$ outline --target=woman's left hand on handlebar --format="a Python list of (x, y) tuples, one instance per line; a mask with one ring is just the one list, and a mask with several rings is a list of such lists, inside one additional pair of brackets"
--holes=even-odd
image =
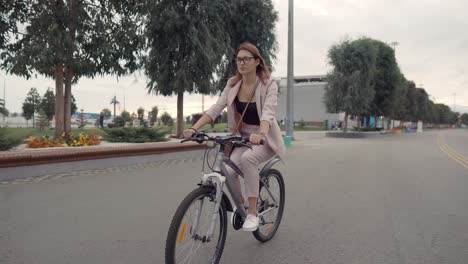
[(195, 132), (195, 130), (193, 129), (185, 129), (183, 132), (183, 137), (186, 139), (190, 139)]
[(251, 134), (249, 138), (249, 142), (254, 145), (260, 145), (263, 139), (264, 142), (265, 138), (262, 135), (256, 134)]

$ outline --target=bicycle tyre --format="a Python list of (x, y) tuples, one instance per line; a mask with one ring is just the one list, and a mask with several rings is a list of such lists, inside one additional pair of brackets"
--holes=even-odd
[[(201, 187), (194, 190), (186, 196), (179, 206), (175, 213), (170, 225), (166, 241), (165, 254), (165, 264), (176, 264), (176, 257), (175, 253), (178, 233), (179, 233), (179, 228), (184, 217), (186, 212), (193, 203), (200, 198), (211, 197), (215, 191), (213, 187)], [(208, 263), (215, 264), (219, 263), (224, 247), (227, 234), (227, 213), (225, 204), (222, 202), (219, 209), (219, 215), (218, 219), (219, 223), (220, 233), (219, 235), (215, 253), (211, 259), (212, 260)]]
[[(282, 175), (278, 170), (274, 169), (270, 169), (266, 177), (268, 180), (270, 177), (274, 177), (277, 179), (279, 187), (280, 192), (279, 203), (278, 213), (275, 220), (274, 225), (270, 232), (267, 233), (269, 234), (265, 234), (261, 232), (260, 227), (255, 231), (253, 233), (254, 236), (258, 241), (262, 242), (266, 242), (272, 239), (276, 233), (278, 229), (281, 222), (284, 210), (285, 200), (285, 187), (284, 180)], [(263, 186), (263, 182), (261, 180), (260, 182), (260, 193), (261, 191)]]

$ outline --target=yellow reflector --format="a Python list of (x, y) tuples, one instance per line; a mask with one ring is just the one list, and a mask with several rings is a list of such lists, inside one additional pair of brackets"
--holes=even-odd
[(267, 230), (265, 231), (272, 231), (273, 227), (273, 225), (269, 225), (268, 226), (267, 225), (265, 229)]
[(186, 230), (186, 225), (185, 222), (182, 226), (182, 229), (181, 229), (178, 241), (179, 244), (182, 244), (184, 238), (185, 228)]

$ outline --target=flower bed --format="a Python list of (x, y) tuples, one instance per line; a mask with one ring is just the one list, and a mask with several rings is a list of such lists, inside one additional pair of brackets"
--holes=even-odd
[(101, 137), (94, 132), (88, 134), (84, 133), (80, 133), (79, 135), (74, 135), (72, 132), (68, 138), (63, 133), (61, 138), (57, 139), (50, 136), (32, 137), (27, 140), (26, 146), (29, 148), (39, 148), (58, 147), (73, 146), (71, 147), (84, 146), (90, 146), (99, 145), (101, 142)]

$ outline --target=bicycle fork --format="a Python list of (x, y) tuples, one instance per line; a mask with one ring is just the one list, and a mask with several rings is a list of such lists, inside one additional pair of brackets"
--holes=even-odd
[[(225, 181), (225, 177), (220, 175), (219, 173), (213, 172), (215, 173), (204, 174), (202, 179), (203, 185), (213, 185), (215, 189), (216, 193), (214, 200), (215, 204), (211, 219), (208, 230), (206, 236), (199, 238), (203, 240), (203, 242), (209, 242), (213, 235), (217, 219), (219, 216), (219, 209), (221, 205), (222, 199), (222, 192), (224, 185)], [(193, 238), (197, 238), (198, 225), (200, 221), (201, 213), (203, 208), (204, 200), (202, 199), (195, 213), (195, 218), (193, 234)]]

